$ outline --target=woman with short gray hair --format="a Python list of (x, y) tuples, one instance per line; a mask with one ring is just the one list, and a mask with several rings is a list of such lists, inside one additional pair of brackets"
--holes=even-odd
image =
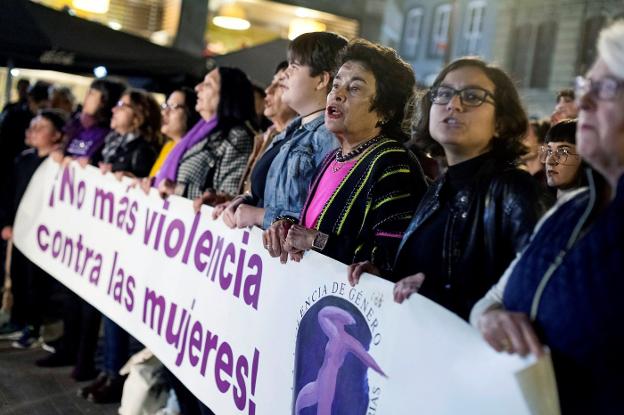
[(624, 253), (624, 108), (624, 21), (619, 21), (602, 31), (598, 43), (598, 57), (586, 76), (577, 78), (576, 91), (579, 107), (577, 147), (579, 153), (599, 174), (596, 178), (588, 173), (589, 189), (580, 189), (559, 199), (557, 204), (536, 227), (530, 245), (510, 266), (497, 284), (473, 309), (470, 320), (482, 333), (486, 341), (497, 350), (521, 354), (543, 355), (543, 345), (548, 345), (551, 351), (558, 387), (562, 413), (624, 413), (624, 401), (621, 397), (624, 381), (620, 371), (623, 362), (624, 334), (621, 328), (624, 312), (621, 297), (624, 287), (622, 272)]

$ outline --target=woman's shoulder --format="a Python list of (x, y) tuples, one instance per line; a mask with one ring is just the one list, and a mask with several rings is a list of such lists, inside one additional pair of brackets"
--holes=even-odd
[(410, 164), (412, 163), (412, 159), (408, 150), (402, 143), (395, 139), (384, 137), (377, 144), (376, 143), (368, 154), (368, 158), (374, 158), (376, 163), (383, 164), (403, 163)]
[(104, 126), (99, 124), (96, 124), (86, 128), (83, 128), (80, 134), (87, 134), (102, 135), (106, 135), (110, 133), (112, 131), (108, 126)]
[(319, 123), (315, 123), (311, 126), (301, 126), (298, 128), (307, 134), (301, 134), (303, 141), (308, 140), (315, 142), (325, 142), (328, 140), (336, 140), (335, 135), (329, 130), (327, 128), (324, 122)]
[(228, 135), (231, 136), (247, 136), (252, 137), (255, 135), (255, 131), (250, 124), (246, 123), (239, 123), (241, 124), (236, 124), (232, 126), (229, 130)]
[(253, 142), (253, 138), (255, 134), (251, 126), (246, 123), (241, 123), (228, 126), (227, 128), (221, 128), (217, 131), (214, 131), (209, 134), (208, 145), (210, 147), (225, 145), (228, 146), (233, 146), (237, 148), (244, 148), (242, 146), (251, 148)]
[(537, 190), (541, 188), (541, 184), (531, 174), (514, 164), (506, 164), (497, 168), (496, 168), (491, 171), (491, 179), (493, 183), (510, 189), (514, 189), (518, 188), (525, 189), (535, 189)]
[(206, 137), (213, 140), (225, 137), (248, 136), (253, 137), (254, 134), (251, 128), (242, 123), (227, 123), (223, 125), (219, 125), (207, 133)]
[(485, 193), (494, 202), (499, 201), (504, 207), (505, 211), (510, 212), (519, 209), (522, 211), (531, 211), (540, 216), (550, 208), (554, 202), (553, 198), (539, 181), (527, 172), (517, 167), (510, 167), (501, 170), (492, 175), (491, 180)]
[(128, 143), (128, 149), (132, 151), (145, 152), (151, 152), (156, 153), (157, 147), (145, 137), (140, 135), (133, 140)]
[(338, 148), (339, 144), (335, 135), (325, 127), (324, 123), (314, 120), (306, 125), (300, 125), (290, 134), (289, 142), (285, 144), (285, 148), (281, 151), (293, 151), (300, 152), (311, 155), (318, 154), (326, 155), (331, 150)]
[(579, 212), (585, 208), (588, 202), (590, 193), (588, 187), (581, 187), (579, 188), (567, 193), (558, 199), (554, 205), (549, 209), (546, 212), (537, 223), (533, 232), (533, 239), (541, 230), (550, 231), (553, 226), (561, 226), (554, 219), (563, 215), (569, 212)]
[(401, 153), (406, 154), (408, 154), (408, 150), (402, 142), (394, 138), (384, 136), (380, 139), (380, 143), (383, 148), (388, 149), (396, 149), (401, 150)]

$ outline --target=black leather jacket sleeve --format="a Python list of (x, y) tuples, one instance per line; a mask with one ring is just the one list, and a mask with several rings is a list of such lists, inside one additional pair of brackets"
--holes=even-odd
[(510, 252), (517, 253), (521, 252), (528, 242), (535, 225), (549, 206), (549, 198), (545, 192), (528, 173), (515, 169), (510, 169), (493, 178), (485, 201), (484, 212), (484, 222), (486, 233), (497, 237), (493, 238), (486, 238), (486, 244), (491, 255), (494, 256), (496, 251), (494, 244), (503, 241), (507, 244)]
[(526, 172), (512, 166), (503, 166), (493, 158), (485, 163), (469, 186), (464, 188), (451, 198), (443, 197), (444, 176), (430, 188), (417, 210), (403, 239), (393, 270), (393, 279), (400, 279), (420, 271), (423, 265), (415, 264), (409, 251), (415, 245), (403, 243), (410, 237), (418, 238), (419, 230), (428, 219), (442, 209), (450, 209), (452, 225), (446, 233), (441, 251), (444, 273), (434, 276), (426, 288), (436, 301), (445, 298), (445, 306), (467, 319), (471, 308), (500, 277), (511, 261), (528, 243), (534, 227), (547, 208), (547, 196), (538, 182)]

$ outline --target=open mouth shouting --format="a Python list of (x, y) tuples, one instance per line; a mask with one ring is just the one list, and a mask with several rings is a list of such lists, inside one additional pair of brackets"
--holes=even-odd
[(343, 113), (341, 109), (336, 105), (328, 105), (326, 109), (326, 117), (330, 118), (331, 119), (338, 119), (342, 117)]

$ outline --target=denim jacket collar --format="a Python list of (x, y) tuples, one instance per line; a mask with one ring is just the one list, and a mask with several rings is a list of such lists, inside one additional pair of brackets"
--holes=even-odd
[(301, 123), (301, 118), (299, 119), (299, 123), (301, 124), (300, 128), (304, 128), (308, 130), (309, 131), (314, 131), (320, 127), (324, 122), (324, 118), (323, 114), (321, 114), (309, 122), (305, 124)]
[(302, 117), (299, 116), (294, 119), (287, 126), (284, 131), (284, 136), (288, 136), (293, 131), (299, 128), (304, 128), (309, 131), (314, 131), (320, 127), (324, 122), (324, 118), (323, 113), (317, 117), (309, 122), (304, 124), (302, 122)]

